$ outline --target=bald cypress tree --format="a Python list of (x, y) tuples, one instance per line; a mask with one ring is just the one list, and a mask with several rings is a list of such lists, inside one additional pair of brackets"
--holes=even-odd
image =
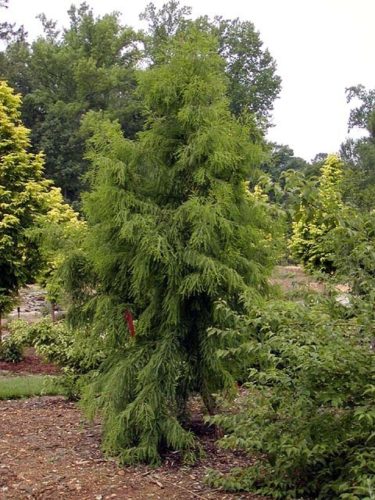
[[(168, 47), (169, 61), (165, 65), (142, 72), (139, 77), (139, 90), (145, 106), (146, 125), (135, 141), (125, 140), (118, 124), (98, 120), (96, 115), (87, 116), (86, 125), (94, 128), (90, 151), (92, 191), (85, 197), (84, 206), (88, 222), (87, 252), (73, 255), (66, 275), (73, 299), (71, 317), (89, 322), (99, 335), (105, 335), (108, 343), (108, 357), (86, 395), (86, 405), (101, 412), (104, 422), (104, 446), (108, 452), (119, 455), (124, 463), (139, 461), (158, 462), (162, 448), (190, 451), (195, 447), (194, 436), (184, 427), (186, 403), (190, 394), (200, 394), (209, 411), (215, 410), (214, 394), (234, 387), (233, 371), (235, 360), (229, 363), (217, 355), (219, 350), (241, 340), (230, 329), (230, 312), (244, 313), (267, 290), (267, 277), (271, 262), (272, 246), (269, 223), (260, 204), (249, 193), (245, 181), (255, 173), (261, 150), (249, 141), (250, 129), (233, 118), (229, 111), (223, 62), (218, 55), (215, 40), (192, 30)], [(128, 321), (131, 313), (135, 322), (135, 337), (124, 319), (124, 314)], [(228, 325), (228, 335), (222, 334), (224, 325)]]

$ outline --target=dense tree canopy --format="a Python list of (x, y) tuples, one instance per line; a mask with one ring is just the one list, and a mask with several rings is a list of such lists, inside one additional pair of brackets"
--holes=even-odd
[(345, 199), (353, 205), (368, 211), (372, 210), (375, 206), (375, 89), (366, 90), (362, 84), (357, 86), (347, 89), (347, 98), (348, 102), (357, 101), (357, 107), (351, 109), (348, 124), (349, 129), (356, 128), (360, 128), (365, 131), (366, 136), (356, 140), (352, 138), (347, 139), (341, 146), (341, 155), (346, 164), (347, 170), (345, 184), (344, 195)]
[(307, 162), (301, 158), (295, 156), (293, 149), (286, 145), (280, 145), (275, 143), (271, 143), (268, 145), (269, 151), (269, 155), (261, 166), (262, 170), (269, 174), (273, 181), (279, 181), (283, 173), (287, 172), (289, 170), (293, 170), (302, 172), (305, 171), (308, 166)]
[(165, 62), (168, 53), (164, 51), (171, 37), (188, 28), (194, 22), (204, 31), (216, 35), (220, 42), (218, 51), (225, 58), (231, 109), (237, 116), (245, 111), (253, 113), (259, 125), (266, 128), (269, 124), (273, 103), (280, 91), (280, 79), (276, 73), (276, 65), (269, 53), (263, 46), (259, 34), (252, 23), (218, 18), (211, 20), (205, 17), (194, 21), (189, 20), (191, 9), (173, 0), (163, 5), (159, 11), (152, 3), (147, 7), (142, 17), (148, 22), (147, 34), (141, 34), (121, 24), (117, 12), (96, 18), (86, 2), (69, 10), (70, 25), (60, 33), (54, 21), (49, 20), (43, 15), (39, 16), (44, 29), (44, 34), (30, 45), (24, 36), (10, 38), (7, 48), (0, 56), (0, 74), (14, 88), (24, 96), (22, 112), (23, 121), (31, 130), (31, 142), (36, 151), (43, 150), (46, 155), (46, 175), (62, 188), (65, 198), (75, 202), (84, 188), (87, 163), (84, 158), (84, 146), (85, 138), (80, 129), (81, 119), (88, 110), (104, 112), (111, 118), (119, 120), (124, 134), (131, 139), (141, 128), (140, 105), (135, 96), (136, 71), (145, 66)]
[(43, 195), (49, 183), (43, 179), (43, 159), (41, 155), (35, 155), (27, 151), (29, 144), (28, 131), (22, 125), (20, 118), (20, 97), (14, 93), (4, 82), (0, 82), (0, 146), (1, 150), (0, 167), (0, 248), (1, 252), (0, 263), (0, 284), (1, 294), (6, 297), (11, 297), (17, 293), (19, 288), (29, 282), (35, 273), (37, 262), (37, 255), (36, 248), (27, 240), (27, 231), (32, 225), (36, 215), (40, 212), (43, 205)]
[(96, 18), (87, 4), (83, 3), (79, 8), (72, 7), (69, 12), (70, 26), (61, 34), (56, 30), (55, 23), (40, 15), (45, 34), (30, 45), (24, 40), (9, 44), (2, 58), (0, 70), (14, 88), (24, 95), (23, 114), (24, 123), (32, 130), (31, 136), (32, 144), (36, 150), (42, 149), (46, 155), (46, 175), (54, 180), (63, 190), (65, 198), (76, 201), (84, 184), (83, 175), (86, 169), (86, 163), (84, 159), (84, 138), (80, 132), (80, 122), (83, 115), (89, 110), (106, 111), (110, 116), (119, 120), (126, 135), (131, 137), (139, 127), (137, 105), (134, 98), (134, 67), (139, 58), (139, 52), (136, 46), (137, 36), (133, 30), (120, 24), (118, 14), (112, 14)]

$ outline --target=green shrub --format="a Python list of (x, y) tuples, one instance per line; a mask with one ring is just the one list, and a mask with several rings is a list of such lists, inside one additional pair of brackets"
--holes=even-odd
[(9, 334), (0, 345), (0, 360), (9, 362), (18, 363), (23, 359), (23, 351), (26, 346), (31, 346), (32, 344), (31, 331), (27, 322), (23, 320), (16, 320), (8, 324)]
[(38, 322), (30, 324), (20, 320), (12, 322), (9, 327), (13, 341), (19, 345), (26, 346), (31, 346), (35, 348), (36, 352), (49, 362), (55, 363), (59, 366), (69, 368), (79, 373), (85, 373), (98, 366), (103, 358), (103, 339), (99, 338), (94, 339), (90, 337), (88, 332), (83, 330), (73, 330), (63, 321), (53, 323), (49, 318), (44, 318)]
[(340, 226), (336, 228), (329, 236), (334, 243), (336, 266), (338, 270), (337, 274), (339, 280), (349, 282), (352, 290), (356, 296), (363, 298), (369, 298), (372, 303), (375, 291), (375, 211), (367, 214), (353, 209), (350, 217), (342, 220)]
[(30, 324), (26, 321), (21, 319), (11, 321), (8, 325), (8, 328), (10, 335), (14, 342), (21, 346), (25, 347), (29, 347), (33, 345), (33, 330)]
[[(374, 396), (375, 392), (373, 355), (368, 338), (359, 336), (360, 326), (355, 319), (343, 321), (330, 315), (330, 303), (322, 301), (306, 305), (282, 301), (270, 303), (253, 318), (237, 318), (237, 329), (248, 329), (251, 335), (247, 346), (240, 348), (252, 362), (245, 395), (237, 413), (230, 412), (210, 419), (227, 432), (221, 442), (222, 446), (243, 450), (258, 459), (255, 466), (234, 470), (229, 475), (211, 474), (210, 480), (213, 485), (232, 490), (246, 490), (268, 495), (274, 498), (345, 498), (350, 499), (373, 498), (375, 463), (375, 435), (374, 431), (375, 413)], [(230, 357), (234, 353), (221, 353)]]
[(32, 333), (33, 345), (37, 352), (39, 354), (45, 359), (50, 362), (56, 363), (60, 366), (64, 366), (68, 364), (70, 360), (69, 351), (74, 340), (74, 333), (62, 322), (53, 323), (49, 318), (45, 318), (30, 327)]
[(23, 351), (22, 346), (20, 346), (11, 336), (7, 336), (0, 345), (0, 360), (2, 361), (16, 363), (20, 362), (24, 356), (22, 355)]
[(63, 321), (54, 323), (48, 318), (44, 318), (38, 322), (31, 324), (19, 320), (11, 323), (9, 328), (13, 345), (22, 346), (31, 346), (35, 348), (36, 352), (48, 362), (54, 363), (63, 369), (63, 376), (58, 380), (59, 390), (72, 399), (78, 399), (83, 383), (83, 376), (98, 367), (104, 357), (104, 339), (100, 337), (93, 338), (86, 329), (75, 330), (71, 328)]

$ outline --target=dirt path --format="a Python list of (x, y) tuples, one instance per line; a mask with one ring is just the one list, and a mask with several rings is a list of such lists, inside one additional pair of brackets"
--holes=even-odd
[(12, 312), (8, 315), (5, 322), (8, 322), (19, 318), (29, 322), (34, 322), (39, 320), (43, 315), (43, 313), (49, 313), (50, 306), (46, 299), (46, 293), (37, 285), (29, 285), (20, 290), (17, 307), (15, 307)]
[(273, 272), (271, 282), (272, 284), (279, 285), (284, 292), (289, 292), (305, 288), (310, 289), (308, 290), (323, 293), (324, 291), (324, 285), (318, 282), (312, 277), (305, 273), (301, 266), (290, 265), (288, 266), (276, 266)]
[(214, 449), (212, 437), (203, 443), (208, 451), (207, 458), (195, 467), (184, 467), (176, 464), (172, 455), (163, 467), (152, 469), (144, 466), (121, 468), (113, 461), (105, 460), (100, 450), (100, 429), (98, 424), (89, 425), (82, 418), (81, 413), (75, 404), (67, 401), (60, 397), (43, 397), (20, 401), (0, 401), (0, 500), (44, 499), (99, 500), (115, 499), (138, 500), (150, 498), (159, 499), (253, 499), (260, 498), (250, 494), (234, 495), (210, 489), (204, 485), (203, 478), (208, 468), (215, 466), (224, 471), (244, 458)]

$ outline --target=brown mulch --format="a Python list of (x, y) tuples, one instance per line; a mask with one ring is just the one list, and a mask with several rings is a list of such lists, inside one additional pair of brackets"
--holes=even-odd
[(100, 500), (115, 499), (138, 500), (150, 498), (159, 499), (254, 499), (262, 497), (249, 494), (229, 494), (216, 489), (210, 489), (204, 482), (204, 477), (208, 469), (214, 467), (222, 471), (227, 471), (233, 466), (249, 463), (249, 459), (234, 453), (217, 449), (214, 444), (214, 436), (208, 433), (200, 438), (207, 454), (196, 466), (182, 466), (172, 453), (161, 468), (151, 468), (146, 466), (128, 467), (119, 467), (115, 461), (105, 459), (100, 449), (100, 424), (87, 424), (76, 404), (59, 397), (41, 397), (20, 401), (0, 401), (0, 500), (21, 500), (25, 499), (42, 500), (66, 499), (77, 500)]
[(0, 361), (0, 372), (7, 372), (7, 374), (31, 374), (54, 375), (60, 373), (60, 369), (56, 366), (50, 363), (44, 362), (35, 352), (34, 348), (27, 348), (24, 353), (24, 359), (18, 363), (15, 363)]

